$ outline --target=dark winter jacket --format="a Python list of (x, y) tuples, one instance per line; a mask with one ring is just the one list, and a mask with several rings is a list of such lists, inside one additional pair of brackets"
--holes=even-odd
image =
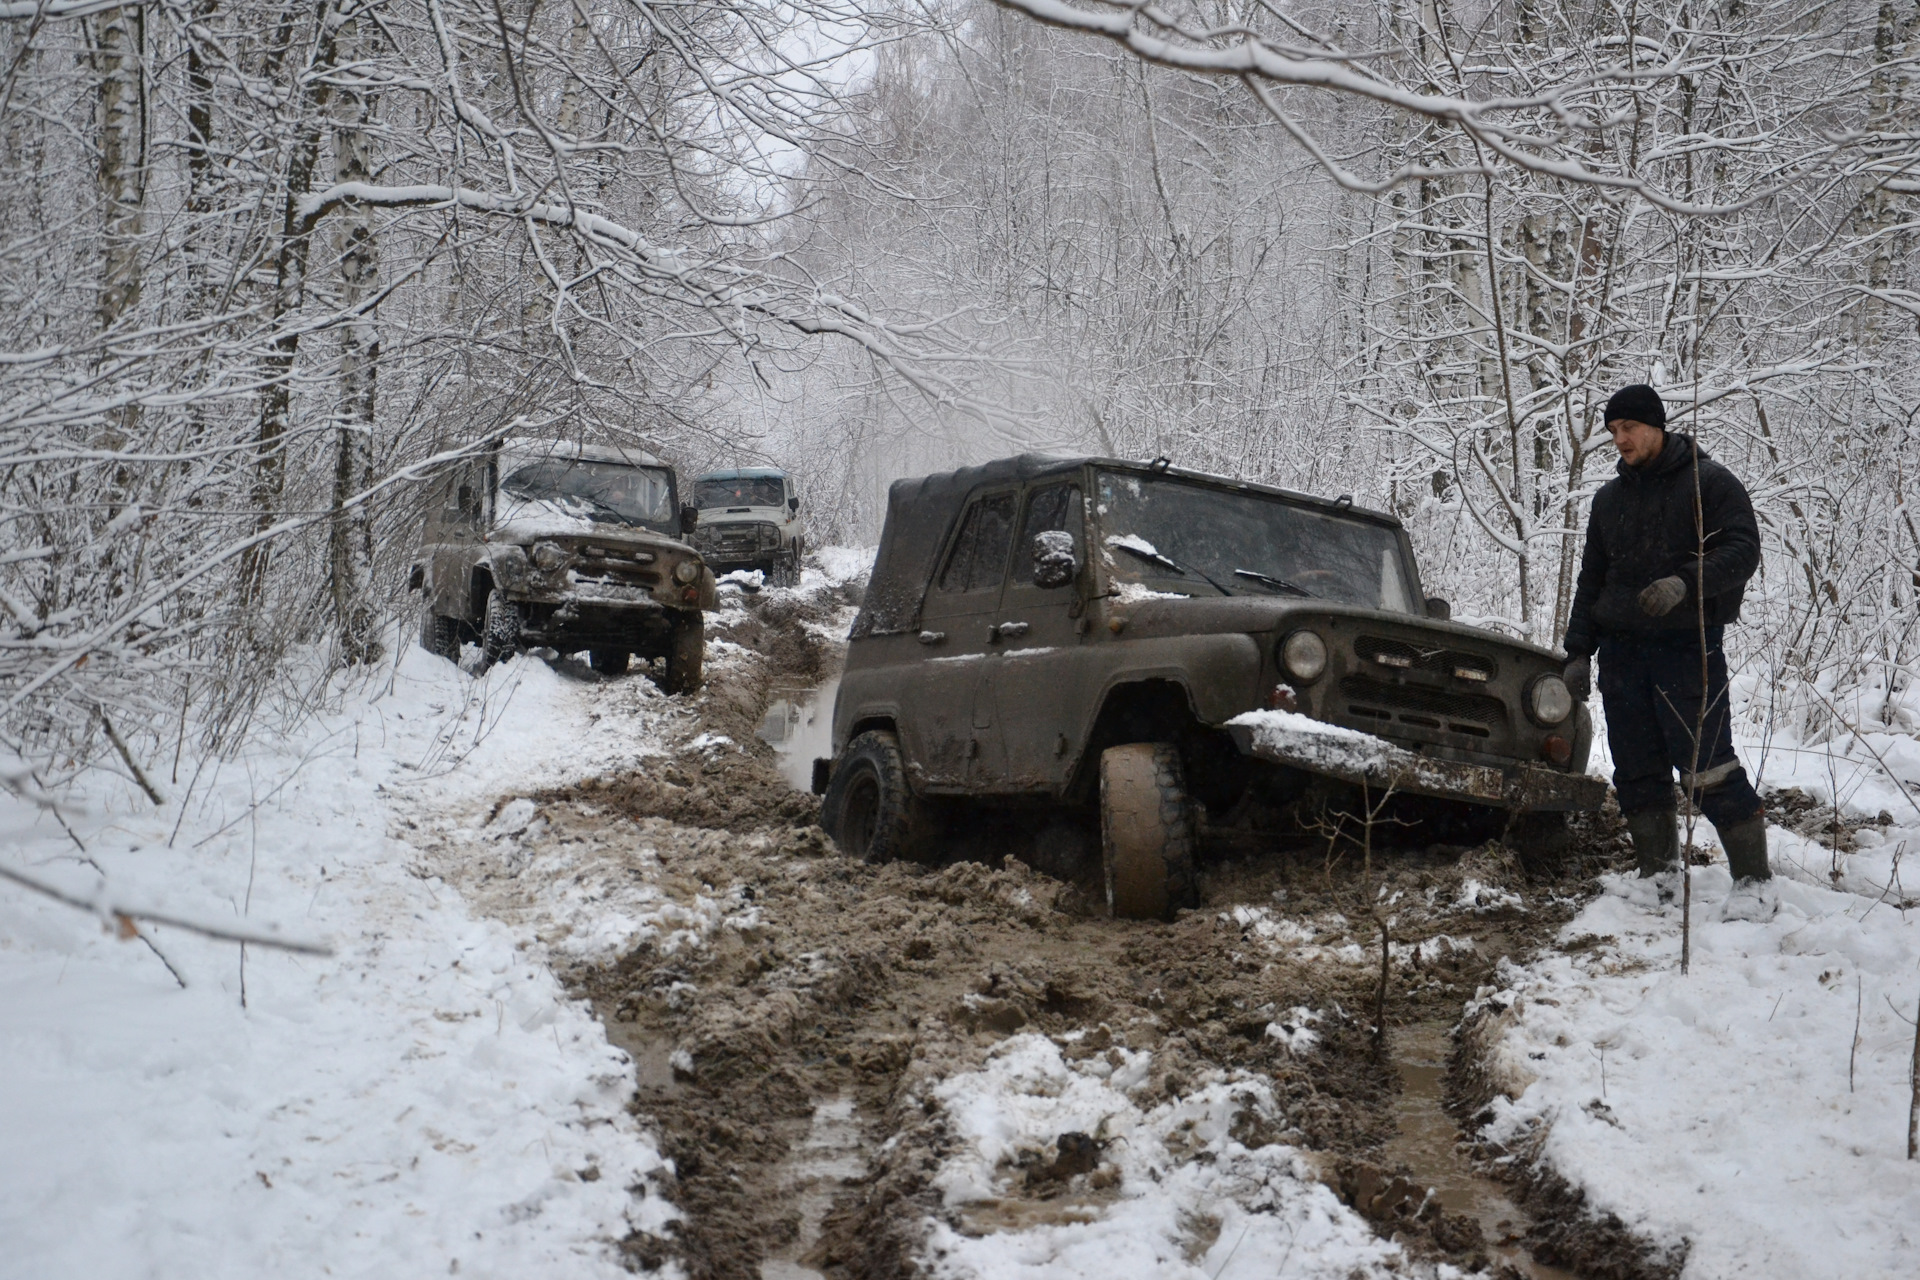
[[(1759, 532), (1747, 491), (1732, 473), (1696, 448), (1691, 437), (1669, 433), (1660, 454), (1646, 471), (1620, 463), (1617, 476), (1602, 487), (1593, 501), (1579, 577), (1563, 646), (1570, 655), (1593, 654), (1603, 636), (1694, 630), (1699, 624), (1699, 590), (1704, 589), (1706, 625), (1715, 627), (1737, 620), (1746, 582), (1759, 566)], [(1689, 583), (1687, 599), (1663, 617), (1649, 617), (1640, 610), (1636, 597), (1649, 583), (1675, 575)], [(1694, 517), (1694, 462), (1697, 455), (1705, 542), (1704, 563), (1700, 559), (1700, 533)]]

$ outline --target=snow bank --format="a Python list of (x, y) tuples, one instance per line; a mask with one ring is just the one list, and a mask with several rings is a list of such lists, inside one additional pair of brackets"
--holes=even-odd
[[(1766, 924), (1717, 921), (1731, 883), (1723, 866), (1695, 872), (1691, 974), (1679, 974), (1680, 909), (1657, 906), (1634, 876), (1608, 877), (1606, 892), (1565, 928), (1561, 941), (1589, 940), (1580, 952), (1502, 971), (1508, 990), (1483, 996), (1507, 1007), (1511, 1025), (1496, 1050), (1519, 1096), (1497, 1099), (1489, 1136), (1510, 1144), (1544, 1135), (1543, 1160), (1586, 1191), (1592, 1204), (1660, 1243), (1692, 1242), (1686, 1275), (1700, 1280), (1735, 1275), (1798, 1278), (1910, 1274), (1920, 1238), (1920, 1164), (1905, 1160), (1913, 1015), (1920, 1000), (1920, 921), (1891, 904), (1780, 876), (1780, 913)], [(1775, 870), (1792, 872), (1795, 837), (1775, 829)]]
[[(663, 1162), (626, 1110), (633, 1070), (585, 1008), (567, 1000), (539, 956), (499, 923), (480, 919), (389, 833), (394, 785), (483, 788), (512, 772), (524, 786), (533, 760), (566, 754), (539, 737), (570, 732), (586, 756), (628, 756), (644, 747), (581, 732), (585, 718), (542, 715), (572, 696), (569, 684), (537, 661), (512, 662), (477, 682), (408, 645), (388, 688), (336, 690), (340, 706), (287, 741), (259, 746), (232, 763), (208, 762), (183, 807), (194, 762), (153, 765), (175, 799), (163, 808), (102, 785), (74, 830), (117, 887), (200, 914), (245, 915), (332, 940), (337, 953), (321, 960), (249, 947), (243, 979), (239, 948), (155, 926), (152, 938), (191, 984), (183, 991), (141, 943), (114, 940), (90, 917), (4, 884), (0, 891), (0, 1206), (6, 1275), (88, 1277), (448, 1274), (523, 1277), (624, 1275), (611, 1244), (636, 1227), (658, 1231), (675, 1212), (658, 1196), (631, 1194)], [(0, 858), (75, 878), (78, 850), (49, 818), (16, 804), (0, 810)]]
[(982, 1070), (949, 1077), (932, 1090), (946, 1112), (956, 1146), (933, 1179), (947, 1206), (962, 1219), (1003, 1209), (1024, 1173), (1009, 1164), (1023, 1152), (1052, 1157), (1059, 1134), (1077, 1131), (1106, 1141), (1104, 1157), (1119, 1175), (1118, 1186), (1097, 1192), (1078, 1179), (1059, 1197), (1020, 1205), (1019, 1227), (964, 1233), (942, 1220), (932, 1224), (925, 1263), (936, 1278), (1111, 1280), (1115, 1277), (1210, 1280), (1231, 1265), (1233, 1275), (1348, 1278), (1402, 1274), (1403, 1255), (1323, 1186), (1297, 1152), (1277, 1143), (1250, 1149), (1233, 1136), (1240, 1113), (1276, 1114), (1274, 1099), (1264, 1080), (1219, 1078), (1187, 1096), (1143, 1111), (1131, 1096), (1147, 1078), (1151, 1054), (1114, 1048), (1107, 1056), (1073, 1063), (1045, 1036), (1026, 1034), (1002, 1042)]

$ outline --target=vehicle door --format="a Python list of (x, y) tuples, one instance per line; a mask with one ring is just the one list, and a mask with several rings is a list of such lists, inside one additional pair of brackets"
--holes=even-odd
[[(988, 666), (988, 678), (1005, 755), (1008, 789), (1018, 792), (1055, 792), (1063, 785), (1073, 759), (1072, 749), (1085, 726), (1090, 674), (1085, 652), (1084, 586), (1087, 561), (1082, 487), (1078, 477), (1038, 485), (1026, 493), (1010, 568), (995, 619), (998, 655)], [(1068, 534), (1078, 572), (1071, 581), (1047, 587), (1036, 581), (1036, 536), (1050, 532)]]
[(974, 792), (995, 787), (1005, 771), (1003, 747), (993, 729), (994, 705), (985, 678), (987, 662), (1000, 648), (991, 634), (999, 610), (1016, 513), (1017, 490), (1009, 488), (975, 494), (964, 512), (923, 601), (919, 639), (926, 655), (901, 697), (908, 761), (919, 766), (919, 782), (930, 790)]

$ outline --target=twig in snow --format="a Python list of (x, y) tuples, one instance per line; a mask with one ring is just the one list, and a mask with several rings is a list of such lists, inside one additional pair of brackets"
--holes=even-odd
[(1910, 1161), (1920, 1159), (1920, 1010), (1916, 1011), (1915, 1034), (1910, 1073), (1910, 1101), (1907, 1148), (1907, 1157)]
[(1243, 1230), (1232, 1249), (1222, 1263), (1219, 1269), (1214, 1272), (1210, 1280), (1219, 1280), (1230, 1264), (1250, 1229), (1250, 1222)]
[(0, 864), (0, 877), (73, 907), (96, 914), (109, 921), (144, 921), (169, 925), (218, 940), (251, 943), (297, 953), (326, 956), (332, 954), (332, 946), (320, 941), (283, 937), (274, 926), (229, 925), (188, 917), (172, 911), (132, 904), (112, 896), (104, 878), (91, 897), (60, 887), (26, 871)]
[(1850, 1046), (1849, 1061), (1849, 1093), (1854, 1092), (1855, 1066), (1860, 1036), (1860, 1028), (1863, 1003), (1863, 976), (1856, 972), (1856, 1021)]
[(164, 805), (164, 797), (135, 759), (130, 749), (113, 725), (103, 706), (98, 706), (98, 710), (103, 728), (109, 741), (132, 774), (136, 782), (156, 807)]

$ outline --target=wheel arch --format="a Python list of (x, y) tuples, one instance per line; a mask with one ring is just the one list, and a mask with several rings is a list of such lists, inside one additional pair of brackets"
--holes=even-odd
[(1227, 733), (1199, 719), (1192, 692), (1184, 679), (1174, 675), (1153, 675), (1122, 679), (1106, 689), (1063, 797), (1073, 805), (1091, 804), (1097, 796), (1101, 754), (1110, 747), (1135, 742), (1167, 742), (1179, 747), (1191, 789), (1210, 808), (1224, 808), (1244, 791), (1250, 769)]

